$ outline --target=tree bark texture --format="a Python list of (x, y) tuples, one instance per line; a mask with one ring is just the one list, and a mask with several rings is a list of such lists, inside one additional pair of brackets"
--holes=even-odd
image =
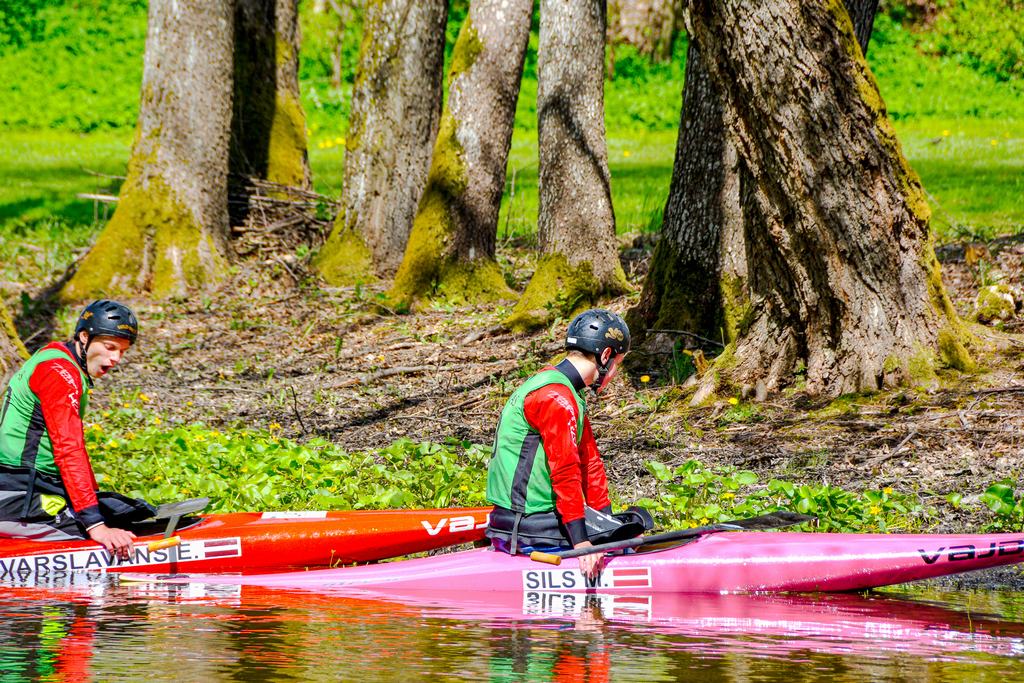
[(228, 234), (227, 191), (229, 133), (231, 117), (233, 25), (233, 0), (212, 0), (203, 3), (172, 0), (151, 0), (149, 7), (148, 25), (139, 118), (128, 169), (115, 214), (60, 295), (68, 302), (100, 295), (130, 294), (149, 289), (155, 296), (184, 295), (188, 289), (215, 281), (225, 268)]
[(231, 132), (230, 173), (252, 176), (292, 186), (309, 188), (311, 179), (308, 161), (305, 116), (301, 106), (298, 76), (300, 40), (297, 0), (237, 0), (234, 63), (233, 114)]
[(497, 224), (532, 13), (533, 0), (473, 0), (455, 45), (449, 75), (448, 97), (434, 149), (431, 166), (406, 250), (391, 291), (392, 299), (405, 305), (424, 295), (438, 294), (449, 300), (485, 301), (513, 297), (494, 259)]
[(447, 3), (442, 0), (385, 0), (368, 4), (364, 20), (364, 35), (352, 98), (352, 108), (347, 136), (341, 208), (332, 233), (316, 261), (323, 277), (334, 284), (349, 284), (375, 275), (391, 276), (400, 265), (428, 172), (441, 111), (443, 65)]
[(634, 46), (639, 52), (657, 61), (667, 61), (671, 59), (673, 41), (678, 31), (683, 4), (682, 0), (608, 0), (608, 16), (607, 39), (611, 49), (617, 44), (626, 44)]
[[(671, 186), (663, 217), (661, 239), (657, 245), (639, 303), (629, 314), (638, 348), (646, 353), (636, 354), (633, 361), (652, 368), (669, 356), (678, 339), (685, 347), (717, 351), (717, 344), (734, 341), (749, 312), (745, 240), (743, 232), (744, 211), (740, 203), (741, 170), (737, 165), (735, 146), (725, 128), (719, 94), (709, 77), (696, 40), (689, 41), (681, 120)], [(866, 49), (878, 0), (847, 0), (862, 51)], [(749, 171), (743, 170), (743, 182), (751, 181)]]
[(0, 304), (0, 396), (1, 398), (9, 379), (29, 355), (18, 335), (12, 319), (5, 305)]
[[(669, 354), (677, 337), (678, 332), (662, 333), (657, 330), (682, 330), (711, 340), (732, 339), (735, 334), (735, 321), (730, 321), (723, 306), (723, 296), (745, 286), (746, 272), (735, 148), (726, 134), (721, 103), (695, 42), (691, 41), (688, 48), (681, 120), (670, 189), (663, 215), (661, 238), (656, 246), (638, 305), (630, 312), (629, 319), (637, 341), (648, 353)], [(688, 348), (707, 346), (696, 336), (681, 339)]]
[(516, 330), (545, 324), (553, 314), (565, 314), (591, 303), (601, 295), (625, 292), (628, 286), (619, 261), (606, 146), (603, 99), (606, 8), (604, 0), (541, 0), (538, 66), (539, 190), (540, 198), (538, 236), (543, 254), (532, 279), (506, 324)]
[(936, 359), (962, 370), (972, 363), (962, 343), (965, 336), (943, 288), (929, 229), (929, 209), (918, 178), (904, 159), (875, 82), (858, 47), (849, 15), (839, 0), (764, 2), (689, 0), (691, 30), (722, 100), (726, 124), (736, 141), (743, 181), (741, 189), (750, 299), (738, 338), (715, 365), (737, 385), (763, 381), (770, 390), (790, 381), (801, 366), (806, 370), (807, 391), (829, 395), (874, 389), (933, 367)]

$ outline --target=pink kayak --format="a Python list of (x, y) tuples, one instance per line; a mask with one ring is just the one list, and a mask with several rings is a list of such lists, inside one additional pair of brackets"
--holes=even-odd
[(854, 591), (1024, 562), (1024, 534), (950, 535), (910, 535), (755, 532), (710, 533), (682, 545), (610, 557), (597, 581), (586, 580), (578, 570), (578, 560), (568, 558), (558, 568), (487, 549), (348, 568), (245, 576), (198, 574), (164, 576), (140, 574), (125, 575), (125, 579), (163, 582), (244, 585), (305, 589), (321, 592), (348, 592), (354, 589), (431, 591), (596, 592), (613, 594), (678, 593)]

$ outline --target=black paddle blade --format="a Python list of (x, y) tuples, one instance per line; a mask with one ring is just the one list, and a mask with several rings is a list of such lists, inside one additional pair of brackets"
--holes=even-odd
[(207, 507), (210, 501), (209, 497), (202, 497), (172, 503), (168, 503), (158, 506), (153, 518), (158, 520), (167, 519), (174, 517), (181, 517), (185, 515), (201, 511)]
[(648, 545), (699, 537), (706, 534), (727, 531), (756, 531), (782, 528), (807, 522), (817, 519), (813, 516), (788, 511), (780, 510), (750, 518), (734, 520), (698, 527), (676, 531), (665, 532), (636, 539), (635, 545)]
[(724, 524), (735, 526), (745, 530), (762, 530), (782, 528), (816, 520), (816, 516), (781, 510), (750, 518), (725, 522)]
[(754, 517), (682, 530), (667, 532), (577, 549), (571, 549), (549, 553), (537, 552), (532, 553), (531, 557), (534, 561), (557, 564), (564, 558), (571, 558), (596, 553), (686, 540), (717, 532), (753, 530), (762, 530), (782, 528), (814, 520), (817, 517), (788, 511), (776, 511)]

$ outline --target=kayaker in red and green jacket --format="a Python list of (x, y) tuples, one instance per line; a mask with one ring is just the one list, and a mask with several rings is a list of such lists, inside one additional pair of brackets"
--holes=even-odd
[[(588, 386), (600, 393), (615, 376), (630, 344), (630, 333), (624, 320), (615, 313), (594, 308), (578, 315), (569, 326), (566, 339), (567, 357), (556, 365), (545, 367), (516, 390), (503, 407), (488, 472), (487, 501), (495, 505), (486, 534), (498, 550), (514, 553), (542, 547), (590, 547), (592, 530), (601, 526), (601, 519), (613, 523), (606, 473), (586, 412), (585, 390)], [(580, 557), (583, 572), (594, 576), (600, 569), (599, 555)]]
[(127, 557), (134, 538), (133, 532), (107, 525), (97, 498), (97, 482), (85, 447), (82, 421), (93, 379), (103, 376), (118, 363), (137, 336), (138, 323), (132, 311), (117, 302), (102, 300), (89, 304), (79, 318), (72, 341), (50, 343), (35, 353), (10, 380), (0, 406), (0, 537), (26, 537), (38, 540), (63, 540), (89, 537), (122, 558)]

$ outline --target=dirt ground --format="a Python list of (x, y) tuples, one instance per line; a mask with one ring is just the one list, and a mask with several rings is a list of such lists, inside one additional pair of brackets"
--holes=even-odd
[[(435, 307), (409, 315), (392, 315), (378, 307), (380, 287), (329, 288), (316, 283), (296, 258), (251, 259), (215, 293), (179, 302), (134, 301), (143, 332), (138, 346), (93, 395), (98, 410), (126, 391), (144, 390), (166, 419), (266, 428), (276, 422), (284, 435), (299, 439), (320, 435), (353, 450), (384, 446), (402, 437), (437, 441), (452, 437), (489, 444), (502, 402), (527, 373), (560, 356), (564, 322), (535, 334), (517, 335), (496, 329), (507, 307)], [(689, 409), (682, 389), (641, 383), (636, 372), (620, 380), (599, 400), (589, 398), (594, 426), (613, 486), (625, 499), (647, 495), (653, 483), (644, 466), (650, 458), (676, 464), (691, 459), (752, 469), (765, 477), (828, 483), (851, 489), (894, 487), (942, 496), (952, 491), (975, 497), (994, 481), (1008, 476), (1018, 481), (1024, 466), (1024, 346), (1019, 320), (1010, 320), (1002, 331), (975, 325), (978, 342), (973, 351), (984, 370), (972, 375), (943, 374), (935, 388), (886, 392), (832, 402), (794, 392), (770, 396), (744, 420), (729, 419), (729, 402)], [(962, 315), (969, 317), (977, 290), (977, 267), (966, 263), (972, 252), (956, 245), (940, 249), (947, 287)], [(1008, 242), (989, 246), (989, 257), (1012, 284), (1022, 284), (1024, 245)], [(530, 274), (529, 250), (504, 244), (499, 255), (520, 286)], [(651, 249), (624, 249), (625, 270), (639, 289)], [(948, 519), (948, 531), (964, 530), (973, 524), (968, 515)], [(605, 304), (622, 313), (635, 301), (636, 293)]]

